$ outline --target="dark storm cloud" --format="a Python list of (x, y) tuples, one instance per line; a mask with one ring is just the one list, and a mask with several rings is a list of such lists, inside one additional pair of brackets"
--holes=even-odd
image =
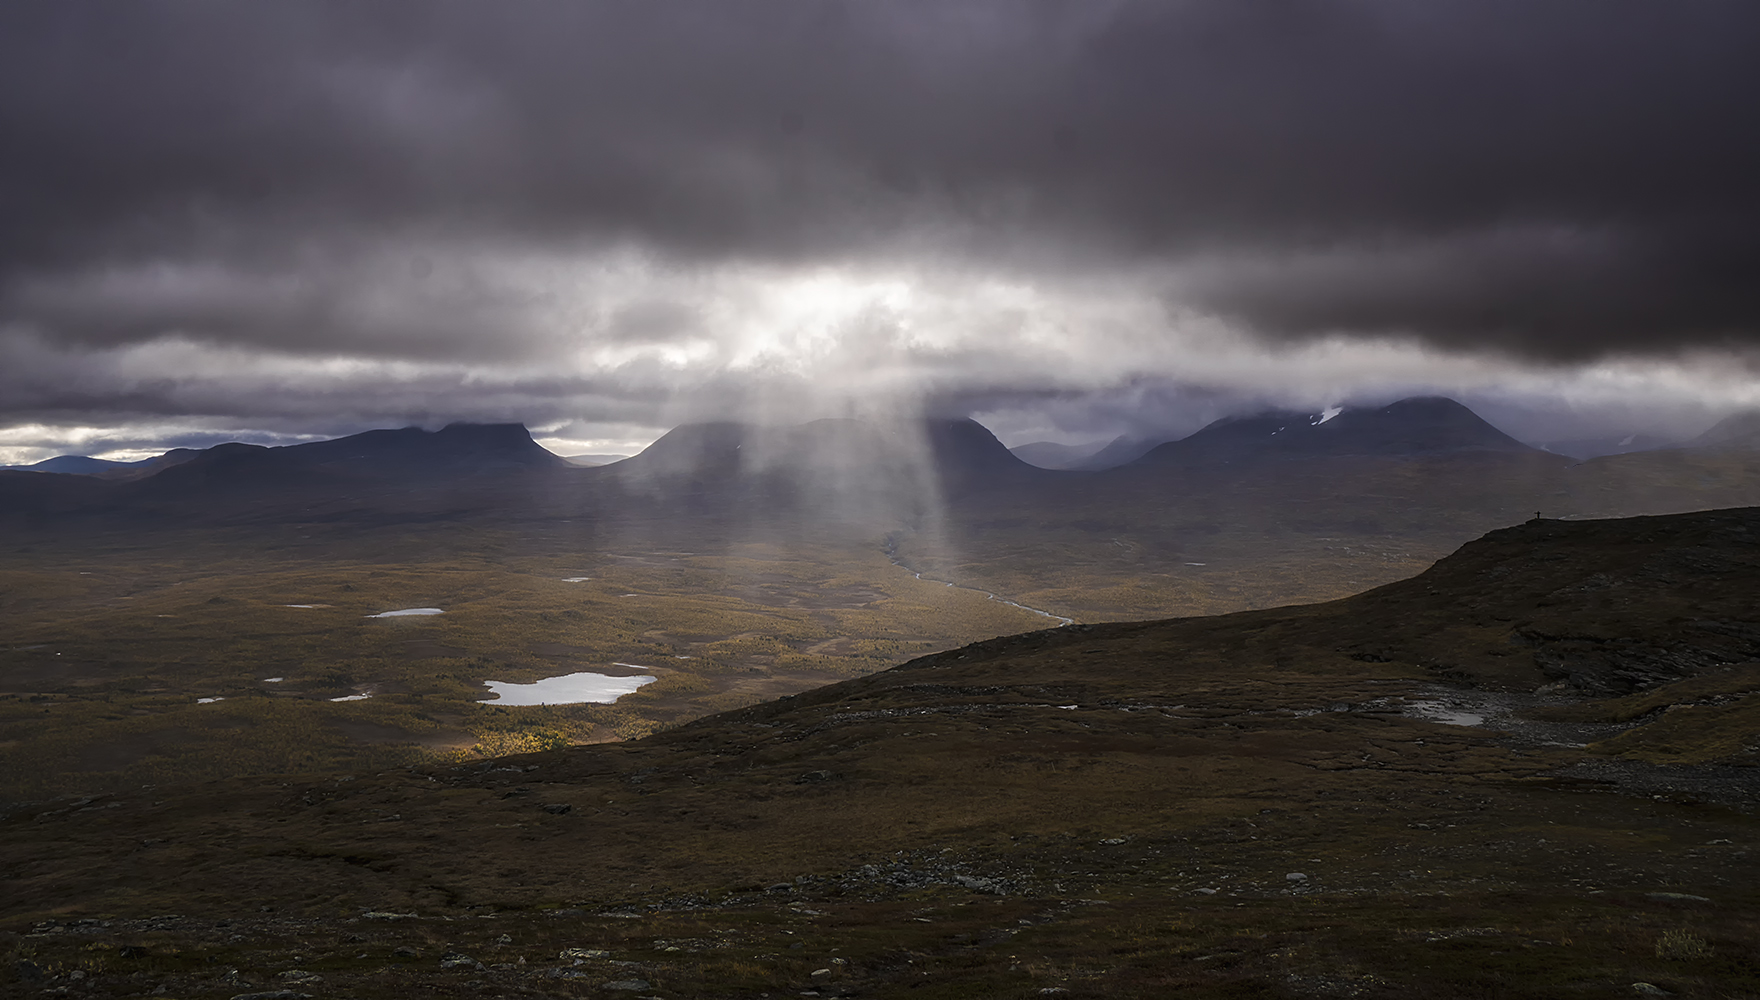
[[(1142, 267), (1173, 302), (1276, 339), (1340, 333), (1416, 336), (1450, 348), (1488, 347), (1551, 359), (1760, 340), (1760, 8), (1749, 2), (1217, 0), (1129, 3), (162, 3), (71, 4), (22, 0), (0, 10), (0, 319), (61, 343), (127, 344), (167, 333), (282, 349), (463, 358), (541, 352), (548, 334), (523, 327), (522, 307), (455, 261), (472, 255), (641, 244), (664, 266), (723, 261), (795, 262), (940, 258), (1031, 273)], [(675, 337), (690, 306), (634, 307), (604, 325), (610, 340)]]

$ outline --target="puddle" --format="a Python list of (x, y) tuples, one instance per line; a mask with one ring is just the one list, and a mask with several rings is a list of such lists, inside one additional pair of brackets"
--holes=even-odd
[(1589, 743), (1610, 737), (1642, 723), (1618, 723), (1549, 722), (1528, 718), (1527, 713), (1534, 708), (1578, 704), (1582, 699), (1570, 694), (1470, 691), (1425, 685), (1418, 690), (1420, 697), (1407, 700), (1400, 710), (1403, 716), (1444, 724), (1497, 730), (1500, 740), (1519, 746), (1580, 748)]
[(1482, 714), (1467, 711), (1459, 706), (1433, 700), (1407, 701), (1405, 714), (1429, 721), (1452, 725), (1474, 727), (1483, 725), (1486, 717)]
[(443, 610), (438, 608), (412, 608), (391, 611), (365, 616), (367, 618), (388, 618), (408, 616), (426, 616), (444, 614)]
[(277, 676), (275, 677), (266, 678), (262, 679), (262, 683), (282, 683), (286, 678)]
[(285, 604), (281, 606), (288, 608), (309, 609), (327, 608), (332, 606), (325, 604)]
[(562, 582), (576, 583), (589, 581), (593, 578), (585, 576), (575, 577), (563, 578)]
[(370, 699), (371, 694), (355, 694), (327, 699), (331, 702), (352, 702)]
[(225, 700), (224, 697), (207, 697), (203, 698), (198, 698), (196, 702), (198, 704), (206, 704), (213, 703)]
[[(523, 706), (592, 703), (608, 704), (658, 679), (650, 675), (615, 677), (593, 672), (577, 672), (525, 684), (489, 680), (484, 682), (498, 698), (485, 701), (481, 704)], [(613, 664), (628, 667), (637, 666), (632, 664)]]

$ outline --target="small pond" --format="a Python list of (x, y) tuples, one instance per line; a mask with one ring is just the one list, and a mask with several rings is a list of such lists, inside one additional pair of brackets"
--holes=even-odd
[(658, 679), (651, 675), (613, 676), (592, 672), (577, 672), (523, 684), (489, 680), (484, 683), (499, 698), (482, 702), (491, 705), (522, 706), (592, 703), (608, 704)]
[(1484, 725), (1485, 716), (1479, 713), (1466, 711), (1464, 706), (1451, 704), (1438, 700), (1415, 700), (1406, 702), (1406, 716), (1449, 725), (1474, 727)]

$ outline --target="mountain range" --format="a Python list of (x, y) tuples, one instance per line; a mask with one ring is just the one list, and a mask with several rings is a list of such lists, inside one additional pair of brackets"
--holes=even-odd
[[(691, 424), (672, 429), (635, 457), (587, 466), (540, 448), (522, 426), (454, 424), (432, 433), (418, 428), (372, 431), (334, 440), (274, 448), (233, 443), (198, 451), (180, 449), (154, 459), (122, 464), (68, 455), (28, 467), (28, 471), (87, 475), (115, 486), (91, 486), (89, 495), (112, 503), (220, 493), (344, 489), (372, 484), (439, 484), (480, 478), (562, 473), (582, 482), (611, 482), (632, 488), (766, 481), (876, 482), (891, 491), (938, 493), (1051, 481), (1044, 470), (1018, 458), (973, 420), (931, 419), (889, 425), (834, 419), (783, 427), (728, 423)], [(1128, 453), (1139, 452), (1124, 467), (1248, 463), (1274, 459), (1374, 455), (1418, 456), (1478, 450), (1532, 452), (1449, 399), (1410, 399), (1377, 409), (1313, 415), (1277, 413), (1218, 421), (1185, 439), (1154, 446), (1121, 438), (1086, 459), (1105, 465)], [(26, 496), (42, 480), (0, 476), (0, 499)]]
[(1453, 400), (1417, 397), (1381, 407), (1225, 419), (1105, 471), (1047, 470), (1023, 461), (974, 420), (940, 419), (885, 423), (827, 419), (790, 427), (711, 422), (676, 427), (633, 458), (584, 468), (539, 447), (521, 425), (452, 425), (436, 432), (409, 427), (275, 449), (235, 443), (176, 456), (178, 464), (127, 479), (0, 471), (0, 527), (47, 537), (221, 525), (322, 525), (327, 533), (440, 523), (590, 533), (595, 545), (721, 547), (745, 538), (798, 535), (879, 547), (917, 572), (1003, 595), (1056, 615), (1091, 620), (1170, 612), (1208, 613), (1336, 596), (1412, 573), (1468, 538), (1531, 517), (1609, 517), (1760, 503), (1760, 469), (1735, 417), (1693, 446), (1575, 460), (1519, 443)]
[[(1510, 448), (1510, 440), (1500, 432), (1491, 433), (1460, 416), (1452, 400), (1412, 398), (1396, 402), (1391, 408), (1369, 409), (1342, 407), (1316, 413), (1277, 411), (1220, 420), (1182, 441), (1124, 435), (1107, 442), (1073, 444), (1039, 441), (1011, 448), (1018, 458), (1038, 467), (1059, 470), (1102, 471), (1132, 463), (1157, 447), (1173, 445), (1166, 454), (1188, 456), (1205, 451), (1203, 444), (1218, 444), (1224, 462), (1234, 460), (1233, 449), (1244, 444), (1252, 451), (1292, 454), (1337, 448), (1359, 454), (1376, 450), (1374, 445), (1334, 429), (1335, 438), (1308, 435), (1300, 429), (1329, 424), (1340, 415), (1348, 418), (1348, 423), (1391, 423), (1369, 415), (1407, 417), (1404, 445), (1380, 431), (1370, 431), (1370, 435), (1384, 435), (1379, 447), (1415, 453), (1455, 447)], [(1638, 432), (1533, 442), (1530, 447), (1581, 460), (1673, 448), (1727, 448), (1760, 449), (1760, 415), (1745, 411), (1726, 418), (1710, 429), (1687, 442)], [(1265, 442), (1284, 428), (1294, 428), (1294, 439)], [(1460, 422), (1452, 430), (1447, 426), (1450, 414)], [(1463, 435), (1451, 445), (1446, 443), (1451, 435)]]
[[(561, 458), (537, 446), (522, 426), (454, 424), (432, 433), (416, 428), (373, 431), (334, 440), (274, 448), (232, 443), (203, 450), (178, 449), (150, 459), (124, 463), (71, 455), (0, 470), (83, 475), (112, 482), (152, 478), (175, 466), (191, 466), (159, 483), (161, 493), (198, 481), (209, 485), (264, 476), (284, 485), (295, 480), (438, 480), (572, 467), (613, 468), (608, 475), (619, 480), (709, 481), (781, 475), (847, 477), (872, 469), (888, 479), (907, 469), (953, 487), (991, 481), (997, 476), (1032, 479), (1022, 466), (1049, 471), (1101, 471), (1130, 466), (1233, 465), (1271, 460), (1357, 456), (1428, 456), (1473, 452), (1625, 453), (1656, 449), (1662, 442), (1638, 435), (1533, 448), (1506, 435), (1457, 402), (1441, 397), (1418, 397), (1375, 408), (1337, 408), (1319, 413), (1277, 411), (1219, 420), (1182, 439), (1162, 442), (1124, 436), (1107, 443), (1075, 446), (1043, 442), (1007, 449), (971, 420), (932, 420), (886, 425), (826, 419), (794, 427), (723, 423), (684, 425), (669, 432), (636, 456), (590, 455)], [(1691, 448), (1760, 448), (1760, 417), (1737, 413), (1683, 446)]]

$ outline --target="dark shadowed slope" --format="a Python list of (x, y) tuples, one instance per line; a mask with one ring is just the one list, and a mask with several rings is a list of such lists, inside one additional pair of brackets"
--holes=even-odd
[(1748, 411), (1729, 416), (1687, 443), (1684, 447), (1713, 449), (1760, 450), (1760, 412)]
[(1102, 471), (1134, 462), (1165, 441), (1160, 439), (1136, 438), (1120, 435), (1098, 452), (1069, 468), (1085, 471)]

